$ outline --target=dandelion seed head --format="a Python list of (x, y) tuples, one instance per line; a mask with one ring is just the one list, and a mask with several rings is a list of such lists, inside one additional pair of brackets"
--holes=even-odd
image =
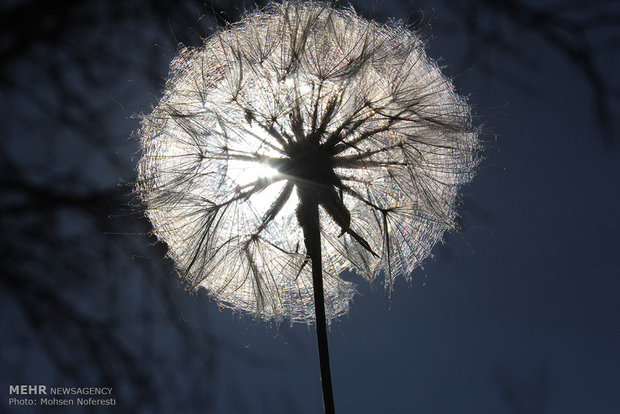
[(397, 24), (383, 25), (359, 17), (352, 9), (338, 10), (319, 2), (283, 2), (245, 16), (240, 23), (225, 28), (204, 41), (203, 47), (183, 49), (173, 61), (163, 97), (151, 114), (145, 116), (139, 133), (143, 152), (138, 168), (138, 190), (158, 238), (166, 243), (179, 272), (191, 287), (202, 286), (222, 305), (270, 319), (309, 322), (314, 319), (312, 278), (303, 236), (296, 213), (299, 189), (312, 188), (319, 196), (326, 314), (329, 320), (347, 313), (355, 287), (339, 276), (344, 269), (354, 271), (371, 281), (383, 274), (388, 291), (398, 275), (409, 278), (412, 270), (425, 259), (446, 230), (454, 228), (458, 187), (470, 181), (478, 159), (478, 143), (466, 101), (455, 94), (453, 86), (425, 54), (423, 41), (414, 33)]

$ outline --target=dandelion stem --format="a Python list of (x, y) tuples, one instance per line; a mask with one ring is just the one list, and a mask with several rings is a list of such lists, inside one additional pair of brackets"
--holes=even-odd
[(299, 222), (303, 230), (306, 247), (311, 260), (315, 309), (317, 339), (320, 363), (321, 378), (323, 394), (324, 409), (326, 414), (334, 414), (335, 410), (333, 396), (329, 358), (327, 328), (325, 309), (322, 272), (322, 266), (321, 243), (318, 201), (316, 195), (309, 191), (301, 191), (300, 192), (300, 203), (298, 213)]

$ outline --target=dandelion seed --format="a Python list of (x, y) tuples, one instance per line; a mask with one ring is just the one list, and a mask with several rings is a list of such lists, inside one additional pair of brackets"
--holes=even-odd
[(336, 10), (324, 4), (290, 2), (268, 6), (206, 39), (202, 48), (184, 48), (172, 63), (165, 94), (153, 112), (144, 118), (140, 136), (144, 154), (139, 163), (138, 189), (158, 237), (166, 243), (182, 277), (192, 286), (204, 286), (220, 304), (268, 319), (308, 322), (314, 319), (312, 275), (297, 212), (300, 188), (314, 188), (320, 206), (321, 244), (326, 314), (330, 320), (347, 312), (355, 288), (339, 276), (343, 270), (353, 270), (372, 282), (384, 271), (386, 288), (390, 291), (397, 275), (408, 277), (447, 230), (454, 227), (457, 188), (470, 180), (477, 161), (478, 140), (471, 126), (469, 107), (426, 54), (420, 37), (398, 24), (382, 25), (361, 18), (352, 10)]
[(390, 293), (396, 276), (408, 278), (446, 231), (454, 227), (457, 189), (470, 180), (477, 162), (478, 138), (471, 124), (469, 107), (424, 51), (424, 45), (418, 36), (399, 24), (382, 25), (360, 18), (352, 9), (338, 10), (325, 4), (310, 2), (285, 2), (245, 16), (239, 24), (232, 25), (205, 40), (203, 47), (183, 49), (173, 61), (164, 96), (152, 113), (144, 118), (140, 136), (144, 157), (139, 161), (138, 189), (158, 238), (166, 243), (182, 277), (192, 286), (204, 286), (220, 304), (274, 321), (317, 322), (326, 411), (334, 412), (331, 391), (325, 322), (347, 313), (355, 288), (339, 276), (345, 270), (355, 271), (371, 282), (383, 274), (386, 288)]

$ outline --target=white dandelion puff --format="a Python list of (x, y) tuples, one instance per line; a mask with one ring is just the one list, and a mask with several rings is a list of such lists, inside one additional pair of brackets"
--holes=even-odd
[(424, 44), (417, 35), (398, 24), (382, 25), (361, 18), (352, 10), (338, 10), (327, 4), (308, 2), (274, 3), (206, 39), (202, 48), (185, 48), (173, 62), (164, 97), (150, 115), (145, 116), (140, 134), (143, 156), (139, 163), (137, 188), (158, 238), (166, 243), (182, 277), (193, 287), (204, 286), (221, 305), (255, 314), (265, 319), (316, 322), (325, 412), (334, 413), (326, 322), (347, 312), (356, 289), (339, 275), (346, 270), (354, 271), (372, 282), (383, 273), (389, 293), (397, 276), (408, 278), (445, 232), (455, 226), (457, 190), (470, 180), (478, 160), (478, 138), (471, 124), (469, 107), (424, 51)]
[(330, 320), (346, 313), (356, 289), (339, 274), (350, 269), (372, 282), (382, 273), (389, 291), (398, 275), (408, 278), (446, 231), (455, 227), (457, 189), (470, 180), (478, 159), (478, 138), (471, 124), (469, 107), (425, 52), (419, 36), (399, 24), (382, 25), (360, 18), (352, 9), (338, 10), (325, 4), (310, 2), (285, 2), (245, 16), (239, 24), (231, 25), (205, 40), (203, 47), (183, 49), (173, 61), (164, 96), (150, 115), (145, 116), (139, 133), (143, 154), (138, 170), (138, 190), (158, 238), (166, 244), (181, 276), (192, 286), (204, 286), (221, 305), (249, 312), (266, 319), (311, 322), (315, 317), (312, 268), (307, 239), (304, 203), (319, 205), (320, 243), (326, 316)]

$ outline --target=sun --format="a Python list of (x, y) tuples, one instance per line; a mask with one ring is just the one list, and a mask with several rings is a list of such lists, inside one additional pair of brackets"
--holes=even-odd
[(275, 168), (263, 163), (253, 160), (237, 159), (233, 158), (228, 161), (228, 166), (227, 175), (236, 186), (240, 189), (250, 188), (260, 181), (274, 181), (260, 191), (252, 192), (247, 201), (256, 213), (263, 214), (270, 208), (278, 196), (284, 184), (282, 174)]

